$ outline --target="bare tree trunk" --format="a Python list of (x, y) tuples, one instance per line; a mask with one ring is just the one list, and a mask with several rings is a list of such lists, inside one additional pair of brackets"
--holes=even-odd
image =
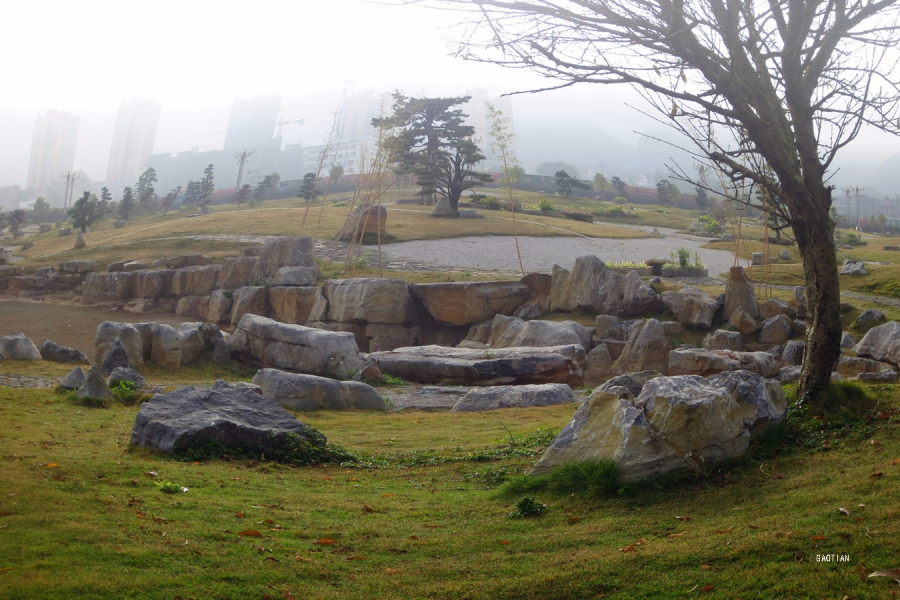
[(808, 305), (807, 314), (806, 345), (798, 393), (798, 399), (804, 402), (814, 402), (819, 393), (829, 384), (831, 373), (840, 355), (840, 340), (842, 332), (840, 320), (840, 291), (836, 256), (833, 239), (834, 229), (828, 210), (830, 206), (830, 190), (821, 187), (819, 192), (827, 197), (804, 205), (803, 218), (794, 218), (792, 226), (803, 261), (805, 280), (805, 291)]

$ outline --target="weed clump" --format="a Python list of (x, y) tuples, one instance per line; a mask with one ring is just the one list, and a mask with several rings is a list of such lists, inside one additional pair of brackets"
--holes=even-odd
[(517, 503), (516, 508), (509, 516), (512, 518), (520, 519), (538, 517), (542, 515), (546, 509), (545, 505), (536, 501), (531, 497), (524, 497)]
[(501, 495), (510, 496), (543, 491), (558, 495), (582, 495), (593, 498), (604, 498), (619, 495), (623, 487), (618, 466), (615, 461), (608, 459), (569, 462), (554, 468), (545, 474), (538, 476), (523, 476), (509, 481), (501, 491)]

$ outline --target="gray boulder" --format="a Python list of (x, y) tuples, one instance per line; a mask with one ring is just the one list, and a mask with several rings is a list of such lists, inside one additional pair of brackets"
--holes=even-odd
[(341, 381), (310, 375), (288, 373), (274, 369), (260, 369), (252, 379), (252, 383), (260, 387), (263, 395), (274, 400), (283, 406), (299, 411), (320, 410), (367, 410), (388, 411), (389, 407), (383, 397), (372, 387), (364, 383), (349, 381)]
[(738, 266), (736, 267), (731, 267), (726, 284), (725, 301), (722, 315), (724, 319), (729, 320), (739, 307), (748, 315), (755, 319), (759, 314), (758, 304), (752, 284), (744, 271), (743, 267)]
[(528, 285), (518, 282), (464, 282), (462, 283), (436, 283), (411, 285), (411, 294), (421, 302), (422, 307), (442, 326), (467, 326), (493, 318), (496, 314), (511, 315), (531, 297), (531, 289)]
[(272, 282), (274, 286), (311, 286), (315, 284), (319, 276), (319, 272), (317, 268), (311, 267), (304, 267), (282, 267), (277, 270)]
[(879, 323), (885, 320), (885, 316), (882, 311), (875, 309), (866, 309), (859, 315), (854, 324), (854, 328), (858, 330), (866, 330)]
[(760, 326), (752, 315), (739, 306), (732, 312), (728, 322), (728, 324), (742, 334), (750, 334), (759, 330)]
[(805, 289), (801, 286), (796, 286), (792, 289), (793, 294), (789, 302), (790, 306), (795, 309), (797, 318), (804, 319), (807, 314), (807, 302), (805, 296)]
[(152, 340), (151, 345), (150, 360), (154, 363), (170, 370), (176, 370), (180, 368), (182, 364), (182, 343), (180, 334), (175, 328), (166, 324), (153, 323), (151, 329)]
[(60, 383), (60, 387), (77, 390), (83, 385), (86, 380), (86, 375), (81, 366), (76, 367), (65, 376)]
[(597, 313), (621, 316), (641, 316), (661, 310), (663, 306), (662, 300), (648, 283), (644, 282), (634, 270), (623, 274), (607, 267), (597, 256), (584, 256), (576, 259), (572, 271), (553, 265), (550, 299), (550, 308), (555, 311), (591, 310)]
[(296, 325), (284, 324), (258, 315), (244, 314), (231, 338), (231, 351), (246, 361), (261, 366), (298, 371), (303, 373), (337, 377), (344, 377), (361, 369), (366, 364), (360, 354), (353, 333), (333, 332)]
[(122, 343), (118, 340), (112, 343), (111, 349), (106, 354), (100, 369), (102, 375), (107, 376), (113, 372), (116, 368), (123, 368), (132, 369), (133, 366), (129, 359), (129, 356)]
[(368, 357), (377, 364), (383, 373), (397, 376), (409, 381), (433, 384), (462, 385), (480, 385), (564, 383), (576, 388), (583, 384), (582, 366), (585, 362), (584, 348), (579, 345), (548, 347), (525, 347), (485, 350), (431, 346), (401, 347), (392, 351), (371, 353)]
[(860, 276), (867, 275), (868, 272), (863, 261), (848, 259), (843, 265), (840, 270), (840, 275)]
[(898, 372), (893, 369), (885, 369), (876, 373), (867, 372), (861, 373), (856, 377), (860, 381), (876, 383), (887, 383), (892, 384), (898, 382)]
[(699, 375), (705, 377), (726, 371), (747, 370), (761, 375), (766, 378), (773, 378), (778, 372), (778, 366), (773, 356), (766, 352), (744, 352), (716, 351), (692, 348), (672, 350), (669, 355), (668, 375)]
[(57, 362), (70, 363), (89, 364), (88, 356), (76, 349), (63, 347), (48, 339), (43, 342), (38, 348), (39, 353), (44, 360), (49, 360)]
[(522, 408), (554, 405), (558, 404), (576, 402), (572, 388), (564, 384), (545, 384), (541, 385), (496, 386), (471, 390), (452, 407), (451, 412), (475, 412), (492, 410), (504, 408)]
[(212, 323), (221, 323), (229, 321), (233, 306), (233, 295), (231, 290), (222, 290), (213, 291), (209, 298), (209, 308), (206, 316), (206, 320)]
[(267, 307), (267, 288), (259, 286), (247, 286), (234, 291), (232, 299), (231, 324), (235, 325), (240, 322), (241, 318), (246, 314), (265, 316)]
[(662, 299), (664, 304), (673, 314), (676, 320), (685, 325), (702, 329), (709, 329), (720, 305), (717, 299), (712, 298), (694, 286), (687, 286), (678, 291), (662, 291)]
[(663, 373), (667, 373), (670, 347), (663, 325), (655, 319), (648, 319), (635, 327), (620, 355), (613, 366), (613, 373), (630, 373), (644, 371), (657, 371)]
[(741, 370), (714, 375), (707, 380), (710, 385), (722, 387), (728, 390), (741, 408), (744, 426), (750, 433), (752, 440), (770, 426), (784, 421), (787, 409), (787, 404), (780, 382), (765, 378), (755, 373)]
[(781, 366), (799, 366), (802, 364), (803, 356), (805, 349), (805, 342), (797, 340), (791, 340), (786, 343), (782, 352), (781, 359)]
[(92, 260), (70, 260), (59, 264), (58, 269), (60, 273), (81, 274), (98, 271), (96, 262)]
[(573, 321), (566, 321), (560, 322), (536, 320), (527, 321), (498, 314), (494, 318), (491, 324), (489, 338), (486, 344), (492, 348), (552, 346), (579, 344), (586, 349), (590, 348), (591, 340), (591, 332), (589, 328)]
[(231, 290), (247, 286), (249, 285), (250, 275), (257, 262), (255, 257), (224, 258), (222, 269), (217, 282), (218, 288), (222, 290)]
[(120, 367), (116, 367), (109, 376), (106, 381), (107, 387), (111, 388), (123, 381), (134, 384), (137, 389), (144, 389), (146, 386), (146, 381), (136, 370)]
[[(126, 362), (121, 361), (113, 366), (126, 366), (140, 369), (143, 365), (143, 343), (138, 328), (131, 324), (106, 321), (98, 326), (95, 335), (95, 364), (104, 365), (106, 357), (112, 348), (115, 342), (119, 342), (126, 354)], [(111, 370), (104, 370), (104, 374), (108, 375)]]
[(801, 366), (787, 366), (781, 368), (775, 378), (782, 383), (791, 383), (799, 381), (802, 368)]
[(783, 314), (792, 318), (796, 316), (796, 310), (791, 307), (788, 303), (782, 300), (774, 298), (771, 298), (759, 304), (759, 317), (762, 319), (769, 319)]
[(895, 364), (899, 362), (888, 356), (892, 347), (900, 338), (900, 323), (893, 321), (888, 322), (871, 328), (865, 335), (860, 342), (853, 347), (853, 351), (860, 356), (867, 356), (879, 361), (886, 360), (886, 359)]
[(634, 398), (638, 396), (646, 383), (651, 380), (663, 375), (657, 371), (649, 370), (621, 375), (611, 378), (598, 388), (602, 391), (611, 391), (615, 388), (625, 389), (627, 393), (627, 397)]
[(841, 342), (840, 347), (843, 349), (847, 349), (851, 348), (856, 345), (858, 341), (853, 335), (848, 332), (842, 332)]
[(42, 360), (42, 356), (38, 349), (30, 339), (21, 332), (15, 332), (7, 335), (0, 336), (0, 353), (8, 360)]
[(890, 369), (890, 365), (876, 360), (857, 357), (842, 356), (838, 361), (834, 371), (847, 378), (855, 377), (863, 373), (879, 373), (887, 369)]
[(707, 335), (704, 339), (702, 343), (703, 348), (710, 350), (720, 350), (741, 351), (743, 348), (742, 340), (740, 332), (723, 330), (720, 329)]
[(578, 410), (572, 420), (562, 430), (529, 474), (536, 475), (567, 462), (595, 459), (611, 459), (617, 461), (623, 480), (634, 481), (684, 468), (703, 469), (716, 461), (741, 455), (748, 448), (749, 434), (744, 427), (742, 409), (726, 389), (710, 385), (702, 377), (661, 377), (648, 381), (636, 399), (621, 398), (607, 391), (597, 391)]
[(791, 338), (793, 330), (791, 319), (787, 315), (781, 314), (764, 321), (760, 330), (759, 339), (760, 343), (770, 345), (784, 344)]
[(308, 319), (312, 322), (326, 322), (368, 324), (390, 324), (399, 325), (412, 321), (412, 299), (409, 283), (398, 279), (380, 278), (353, 278), (349, 279), (326, 281)]
[(112, 399), (113, 395), (108, 389), (100, 369), (97, 365), (93, 365), (86, 374), (85, 380), (76, 392), (76, 396), (80, 398), (102, 400)]
[(288, 435), (296, 435), (316, 448), (325, 449), (326, 436), (297, 420), (275, 401), (260, 395), (250, 389), (233, 387), (222, 381), (217, 381), (211, 389), (198, 389), (187, 387), (165, 394), (158, 394), (141, 405), (132, 430), (131, 445), (149, 448), (167, 453), (179, 452), (194, 445), (217, 444), (226, 450), (248, 452), (258, 456), (283, 447), (289, 440)]
[(614, 361), (606, 343), (600, 342), (586, 354), (586, 365), (583, 370), (584, 386), (592, 387), (604, 382), (610, 375), (614, 373), (613, 368)]
[(278, 270), (284, 267), (309, 267), (318, 270), (314, 257), (314, 243), (311, 237), (283, 237), (266, 241), (257, 261), (250, 273), (249, 278), (250, 284), (255, 286), (271, 284)]

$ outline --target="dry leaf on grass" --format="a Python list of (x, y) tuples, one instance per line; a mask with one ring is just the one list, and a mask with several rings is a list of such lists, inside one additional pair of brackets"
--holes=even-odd
[(323, 538), (314, 542), (314, 544), (320, 545), (324, 545), (328, 546), (337, 544), (337, 541), (333, 539), (327, 538)]
[(850, 511), (847, 509), (842, 507), (837, 510), (842, 514), (846, 516), (850, 516)]
[(385, 574), (396, 574), (401, 572), (400, 569), (392, 568), (385, 568), (384, 571)]
[(878, 577), (884, 577), (892, 579), (898, 583), (900, 583), (900, 569), (894, 569), (890, 570), (883, 570), (875, 571), (869, 574), (868, 574), (867, 578)]
[(249, 529), (241, 531), (236, 534), (243, 537), (263, 537), (263, 534), (257, 530)]

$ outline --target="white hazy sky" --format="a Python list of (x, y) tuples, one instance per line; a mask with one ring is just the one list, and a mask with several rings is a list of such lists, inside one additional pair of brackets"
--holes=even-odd
[[(37, 113), (56, 108), (82, 117), (75, 168), (85, 170), (93, 180), (104, 180), (116, 110), (128, 98), (141, 97), (162, 102), (163, 110), (155, 152), (175, 152), (197, 146), (204, 150), (221, 147), (232, 98), (279, 93), (283, 98), (284, 120), (307, 118), (306, 125), (285, 129), (286, 142), (323, 143), (331, 117), (344, 91), (399, 89), (431, 95), (463, 95), (468, 89), (485, 88), (493, 95), (538, 87), (549, 83), (531, 74), (449, 58), (446, 26), (457, 21), (457, 15), (410, 6), (383, 6), (356, 0), (315, 0), (230, 2), (198, 0), (140, 2), (95, 0), (69, 1), (33, 0), (4, 4), (4, 32), (0, 39), (2, 90), (0, 106), (0, 185), (25, 184), (33, 121)], [(527, 123), (540, 123), (540, 131), (553, 131), (557, 122), (562, 136), (586, 121), (618, 139), (626, 139), (633, 128), (647, 129), (648, 121), (623, 104), (635, 101), (631, 91), (623, 87), (589, 86), (577, 89), (514, 98), (514, 108), (520, 136), (527, 135)], [(871, 134), (855, 149), (860, 157), (883, 157), (900, 149), (898, 141)], [(605, 159), (599, 155), (584, 161), (591, 164)]]

